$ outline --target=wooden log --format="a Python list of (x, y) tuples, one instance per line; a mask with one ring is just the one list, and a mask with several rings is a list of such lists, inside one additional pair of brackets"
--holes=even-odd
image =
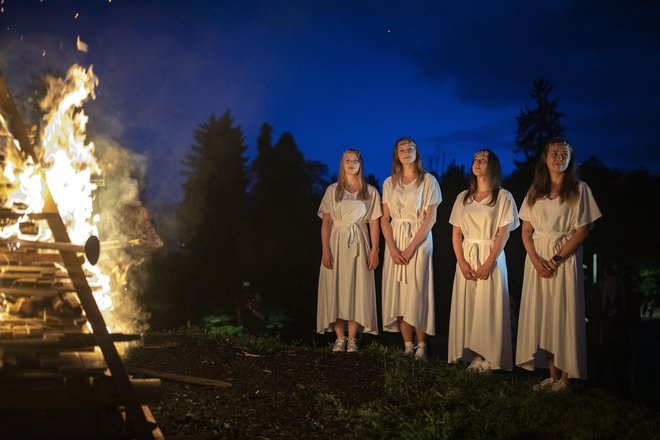
[(151, 424), (153, 428), (152, 433), (155, 440), (165, 440), (164, 435), (157, 424), (154, 416), (150, 409), (147, 405), (142, 405), (142, 409), (145, 415), (147, 422)]
[(24, 339), (28, 337), (28, 330), (26, 326), (24, 326), (16, 325), (12, 327), (12, 337), (15, 339)]
[[(5, 307), (7, 311), (11, 315), (15, 315), (22, 314), (31, 315), (34, 310), (32, 304), (31, 298), (21, 297), (13, 301), (6, 301)], [(0, 288), (0, 290), (4, 292), (4, 288)], [(5, 293), (10, 293), (9, 291)]]
[[(0, 248), (0, 261), (24, 263), (63, 263), (62, 257), (59, 253), (41, 252), (11, 252), (6, 249)], [(79, 259), (80, 264), (83, 264), (85, 260), (84, 256), (80, 256)]]
[(51, 343), (59, 341), (63, 338), (65, 337), (65, 336), (64, 332), (57, 330), (53, 330), (49, 329), (45, 331), (43, 336), (43, 340), (49, 343)]
[(40, 367), (45, 368), (58, 368), (67, 363), (67, 360), (58, 353), (43, 353), (38, 355), (39, 363)]
[(39, 298), (50, 298), (58, 295), (63, 292), (69, 292), (74, 290), (73, 286), (57, 286), (50, 288), (41, 288), (33, 287), (35, 288), (15, 287), (0, 287), (0, 292), (22, 297), (29, 296)]
[[(13, 352), (19, 352), (43, 349), (80, 350), (86, 348), (91, 348), (98, 345), (96, 340), (93, 334), (83, 333), (79, 329), (77, 334), (65, 333), (62, 329), (58, 339), (50, 335), (56, 332), (48, 331), (44, 331), (43, 339), (27, 339), (29, 338), (0, 340), (0, 346)], [(115, 333), (109, 335), (109, 339), (114, 343), (135, 341), (140, 339), (139, 335)]]
[(11, 330), (11, 327), (7, 325), (2, 325), (4, 326), (0, 326), (0, 340), (12, 338), (13, 334)]
[(66, 273), (60, 270), (56, 266), (50, 264), (44, 265), (22, 265), (0, 264), (0, 271), (3, 273), (32, 273), (40, 275), (45, 274), (55, 274), (59, 273), (62, 276), (69, 276)]
[(156, 377), (161, 379), (198, 385), (219, 387), (224, 388), (232, 386), (231, 383), (219, 380), (207, 378), (190, 376), (147, 369), (135, 367), (128, 367), (127, 371), (132, 374), (138, 374), (148, 376)]
[(30, 325), (26, 325), (26, 327), (28, 331), (28, 336), (31, 338), (42, 338), (44, 333), (44, 330), (43, 326)]

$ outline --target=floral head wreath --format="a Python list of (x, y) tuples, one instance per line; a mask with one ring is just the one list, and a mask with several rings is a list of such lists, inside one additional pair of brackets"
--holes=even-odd
[(349, 153), (355, 154), (357, 157), (357, 158), (361, 160), (361, 155), (360, 151), (356, 149), (348, 148), (343, 152), (342, 156), (344, 156)]
[(565, 146), (569, 151), (573, 151), (573, 149), (572, 147), (567, 141), (563, 140), (562, 141), (554, 142), (548, 145), (548, 149), (549, 148), (554, 145)]
[(477, 155), (482, 154), (486, 156), (488, 159), (489, 155), (489, 151), (484, 149), (474, 152), (473, 159), (476, 159)]

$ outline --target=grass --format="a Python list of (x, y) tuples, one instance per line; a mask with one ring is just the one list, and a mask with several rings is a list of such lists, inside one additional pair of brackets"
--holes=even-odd
[[(355, 433), (355, 438), (386, 439), (553, 439), (660, 439), (660, 423), (657, 410), (639, 403), (622, 401), (598, 390), (586, 388), (571, 394), (533, 391), (534, 380), (504, 372), (498, 372), (485, 376), (441, 361), (431, 360), (424, 362), (402, 357), (398, 351), (373, 342), (357, 355), (368, 362), (378, 362), (382, 364), (384, 379), (382, 391), (362, 404), (348, 404), (335, 394), (318, 392), (314, 395), (315, 404), (325, 423), (346, 427)], [(257, 337), (241, 333), (219, 335), (201, 327), (189, 326), (157, 334), (170, 336), (183, 335), (198, 340), (200, 344), (214, 339), (259, 353), (290, 350), (291, 346), (275, 338)], [(298, 343), (298, 348), (315, 352), (327, 352), (327, 348), (301, 347)]]
[(184, 336), (192, 339), (202, 344), (208, 341), (220, 341), (226, 344), (238, 347), (246, 348), (250, 351), (261, 353), (265, 353), (290, 349), (291, 345), (285, 343), (278, 338), (274, 337), (256, 336), (241, 332), (221, 333), (208, 328), (190, 324), (173, 330), (155, 331), (151, 331), (148, 335), (169, 337)]
[(363, 350), (362, 356), (375, 356), (384, 362), (385, 376), (383, 392), (365, 404), (355, 407), (346, 406), (335, 396), (328, 394), (317, 395), (318, 408), (330, 422), (353, 427), (361, 438), (438, 439), (649, 439), (660, 438), (660, 425), (657, 412), (642, 405), (621, 401), (591, 388), (574, 394), (560, 394), (549, 392), (535, 392), (532, 388), (534, 381), (517, 378), (509, 373), (497, 373), (487, 377), (440, 361), (419, 362), (402, 358), (395, 352), (380, 346)]

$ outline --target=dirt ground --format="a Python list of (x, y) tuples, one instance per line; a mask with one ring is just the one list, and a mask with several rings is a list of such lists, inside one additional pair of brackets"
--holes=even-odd
[(300, 348), (258, 355), (246, 348), (226, 344), (219, 340), (200, 342), (196, 339), (179, 336), (148, 336), (143, 347), (132, 350), (126, 361), (127, 368), (135, 367), (229, 382), (232, 386), (225, 388), (195, 385), (163, 380), (162, 387), (163, 397), (160, 405), (152, 405), (151, 409), (166, 439), (303, 439), (356, 438), (355, 433), (343, 426), (334, 426), (322, 422), (315, 397), (319, 393), (331, 393), (346, 403), (358, 403), (369, 399), (383, 388), (383, 367), (371, 357), (344, 353), (336, 355), (328, 351), (322, 353)]

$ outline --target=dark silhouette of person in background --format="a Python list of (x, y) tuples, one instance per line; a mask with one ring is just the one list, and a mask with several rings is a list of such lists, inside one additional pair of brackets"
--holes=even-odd
[(594, 385), (599, 387), (608, 388), (606, 372), (610, 371), (614, 382), (614, 391), (620, 396), (625, 398), (630, 397), (633, 384), (631, 337), (631, 328), (638, 324), (641, 320), (639, 299), (631, 287), (618, 264), (611, 262), (604, 266), (603, 277), (594, 287), (590, 295), (591, 312), (590, 324), (594, 330), (598, 329), (597, 338), (597, 350), (595, 350)]
[(237, 325), (243, 326), (246, 332), (250, 334), (259, 336), (265, 334), (267, 320), (267, 316), (262, 307), (262, 299), (260, 293), (244, 293), (237, 303), (236, 316)]

